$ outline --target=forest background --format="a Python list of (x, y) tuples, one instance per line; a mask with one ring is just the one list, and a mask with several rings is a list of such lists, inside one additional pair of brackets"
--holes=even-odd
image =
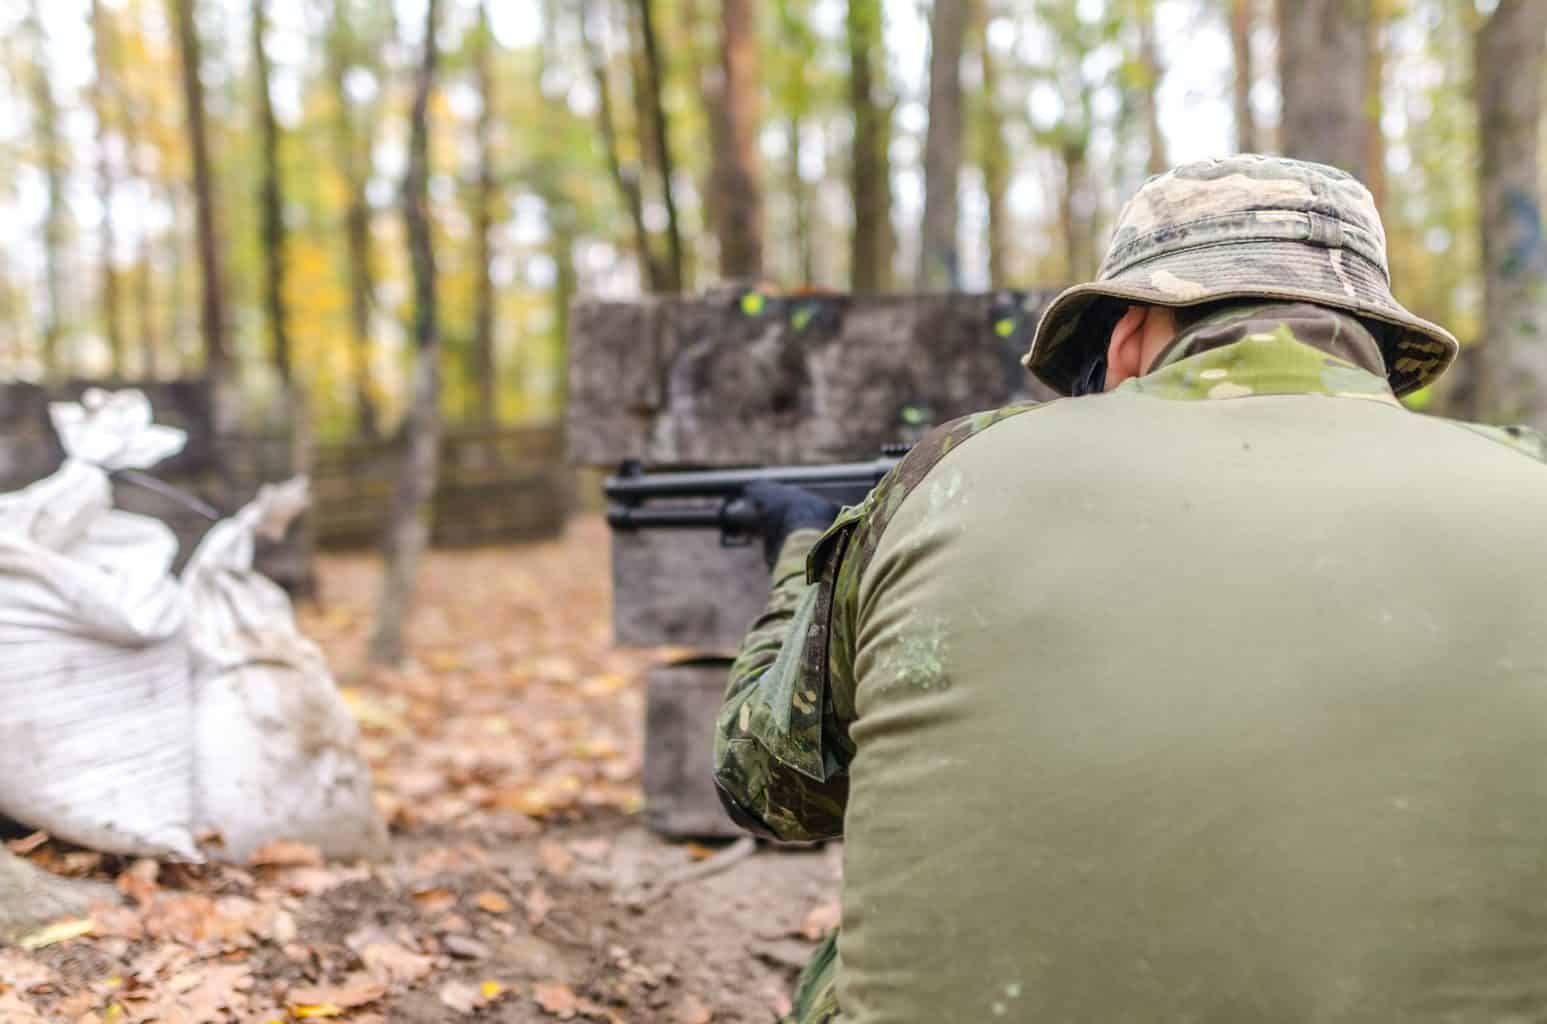
[[(411, 355), (434, 336), (439, 412), (453, 424), (553, 420), (562, 406), (566, 306), (579, 291), (616, 296), (698, 289), (724, 277), (847, 290), (1056, 286), (1092, 275), (1116, 210), (1148, 172), (1237, 149), (1279, 151), (1337, 162), (1368, 181), (1387, 220), (1397, 296), (1481, 352), (1441, 400), (1449, 409), (1487, 418), (1542, 419), (1547, 405), (1540, 152), (1547, 0), (514, 0), (2, 0), (0, 17), (0, 378), (224, 376), (248, 425), (284, 422), (297, 394), (322, 438), (391, 432), (412, 403)], [(423, 211), (425, 275), (415, 277), (414, 211)]]

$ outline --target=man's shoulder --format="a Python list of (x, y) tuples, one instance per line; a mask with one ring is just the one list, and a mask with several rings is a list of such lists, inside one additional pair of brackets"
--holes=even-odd
[(1498, 426), (1458, 420), (1444, 419), (1445, 423), (1470, 431), (1540, 462), (1547, 463), (1547, 434), (1525, 425)]
[(895, 493), (900, 498), (915, 488), (941, 460), (962, 445), (1002, 422), (1029, 412), (1046, 409), (1057, 404), (1059, 400), (1039, 402), (1029, 400), (966, 415), (934, 428), (915, 444), (887, 477), (877, 487), (877, 492)]
[(996, 425), (1024, 414), (1058, 405), (1061, 399), (1046, 402), (1024, 401), (966, 415), (937, 426), (924, 435), (876, 486), (862, 504), (844, 511), (834, 525), (813, 549), (808, 565), (808, 578), (817, 579), (834, 567), (839, 555), (866, 563), (874, 552), (886, 527), (906, 499), (949, 454)]

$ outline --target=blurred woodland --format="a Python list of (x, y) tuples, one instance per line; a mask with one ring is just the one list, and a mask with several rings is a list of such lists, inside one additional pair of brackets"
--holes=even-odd
[(4, 0), (0, 23), (0, 373), (13, 379), (210, 377), (221, 381), (248, 426), (289, 422), (297, 395), (322, 438), (392, 432), (418, 386), (452, 425), (552, 420), (562, 403), (567, 303), (580, 290), (611, 295), (699, 289), (723, 277), (857, 291), (1058, 285), (1092, 275), (1115, 211), (1148, 172), (1233, 149), (1278, 151), (1336, 162), (1367, 180), (1385, 212), (1398, 298), (1472, 343), (1488, 338), (1445, 397), (1454, 410), (1491, 418), (1547, 417), (1547, 359), (1539, 336), (1547, 262), (1539, 213), (1547, 0), (626, 0), (396, 0)]

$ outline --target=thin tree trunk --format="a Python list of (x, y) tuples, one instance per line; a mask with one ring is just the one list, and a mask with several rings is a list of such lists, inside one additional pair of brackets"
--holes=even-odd
[(928, 120), (924, 160), (925, 198), (920, 234), (920, 251), (915, 283), (919, 290), (955, 289), (959, 283), (960, 269), (957, 248), (958, 199), (963, 133), (960, 65), (968, 17), (968, 0), (935, 0), (930, 21), (931, 33)]
[(1547, 57), (1547, 0), (1503, 0), (1479, 30), (1474, 41), (1474, 83), (1481, 153), (1479, 184), (1484, 280), (1485, 343), (1483, 347), (1482, 409), (1492, 418), (1547, 428), (1547, 251), (1544, 246), (1539, 160), (1543, 65)]
[[(134, 287), (140, 355), (139, 375), (152, 381), (162, 374), (162, 342), (158, 335), (157, 315), (155, 307), (154, 238), (143, 208), (139, 213), (137, 223), (139, 241), (136, 259)], [(141, 156), (142, 148), (136, 124), (139, 114), (139, 105), (126, 99), (123, 108), (124, 138), (134, 172), (148, 188), (154, 178), (146, 158)]]
[(52, 82), (47, 40), (42, 21), (40, 0), (31, 0), (27, 14), (27, 27), (34, 44), (34, 61), (32, 86), (35, 126), (46, 186), (46, 209), (43, 228), (45, 255), (45, 307), (42, 335), (43, 368), (47, 377), (56, 378), (64, 368), (63, 338), (64, 330), (64, 262), (69, 233), (69, 213), (65, 194), (67, 171), (59, 123), (60, 113)]
[[(537, 187), (544, 204), (548, 233), (549, 254), (556, 270), (552, 293), (553, 306), (552, 365), (557, 368), (551, 413), (561, 418), (567, 405), (568, 365), (567, 356), (570, 304), (578, 288), (578, 273), (574, 254), (577, 230), (577, 213), (564, 182), (549, 170), (538, 179)], [(541, 83), (560, 55), (550, 40), (540, 47), (538, 54), (537, 81)], [(545, 105), (543, 115), (547, 126), (555, 133), (562, 130), (566, 112), (553, 105)], [(544, 0), (545, 24), (558, 25), (558, 7), (565, 0)], [(517, 362), (524, 353), (517, 351)]]
[(150, 232), (142, 228), (135, 270), (135, 289), (140, 355), (140, 375), (147, 380), (157, 380), (163, 373), (161, 350), (155, 306), (155, 289), (152, 238)]
[(1288, 156), (1335, 165), (1363, 180), (1367, 174), (1364, 107), (1366, 84), (1363, 2), (1348, 0), (1276, 0), (1279, 35), (1278, 60), (1282, 99), (1281, 148)]
[(1086, 165), (1087, 153), (1084, 145), (1065, 145), (1060, 151), (1062, 178), (1059, 199), (1059, 212), (1060, 226), (1065, 245), (1066, 280), (1079, 281), (1088, 279), (1093, 273), (1093, 243), (1090, 217), (1080, 209), (1081, 196), (1086, 188)]
[(662, 200), (666, 210), (667, 258), (663, 287), (670, 292), (682, 291), (685, 281), (685, 264), (674, 185), (675, 169), (663, 101), (664, 76), (654, 25), (654, 0), (637, 0), (642, 46), (643, 95), (639, 97), (641, 121), (649, 125), (648, 136), (660, 182)]
[(598, 94), (597, 121), (608, 168), (622, 198), (632, 226), (641, 276), (651, 292), (661, 291), (664, 285), (664, 273), (653, 253), (643, 211), (643, 201), (638, 164), (623, 164), (617, 133), (607, 59), (596, 22), (599, 15), (599, 8), (594, 1), (579, 13), (582, 36), (594, 83)]
[(175, 361), (177, 375), (183, 375), (189, 365), (189, 344), (187, 251), (186, 246), (187, 222), (186, 201), (178, 184), (168, 181), (166, 187), (168, 204), (172, 213), (172, 223), (167, 239), (170, 251), (170, 290), (169, 305), (170, 313), (168, 331), (171, 352)]
[(112, 27), (100, 0), (91, 0), (90, 19), (93, 38), (96, 75), (92, 93), (93, 108), (97, 123), (98, 163), (98, 194), (102, 209), (100, 240), (100, 261), (102, 318), (111, 358), (111, 376), (123, 378), (126, 372), (125, 345), (118, 277), (114, 264), (116, 245), (112, 199), (115, 184), (108, 140), (110, 121), (109, 115), (116, 88), (113, 77), (116, 66)]
[(222, 264), (214, 198), (213, 170), (210, 157), (202, 76), (201, 45), (196, 21), (195, 0), (170, 0), (182, 66), (182, 82), (193, 171), (192, 181), (195, 203), (197, 252), (201, 282), (201, 318), (205, 375), (214, 383), (217, 396), (217, 421), (222, 423), (229, 412), (220, 396), (229, 384), (229, 353), (226, 337)]
[(850, 266), (851, 288), (854, 292), (874, 292), (886, 290), (891, 283), (892, 231), (890, 220), (892, 196), (890, 180), (890, 107), (882, 102), (876, 78), (885, 76), (882, 42), (881, 6), (878, 0), (848, 0), (846, 31), (850, 62), (849, 89), (854, 134), (851, 150), (850, 185), (854, 216)]
[(813, 284), (818, 280), (813, 233), (811, 188), (805, 180), (802, 171), (803, 148), (801, 138), (804, 120), (792, 116), (786, 123), (787, 146), (785, 176), (792, 206), (791, 233), (792, 249), (796, 256), (798, 276), (802, 284)]
[(1158, 93), (1164, 70), (1159, 54), (1156, 20), (1156, 0), (1140, 0), (1138, 12), (1139, 50), (1144, 79), (1141, 97), (1147, 144), (1146, 170), (1151, 176), (1160, 174), (1170, 167), (1164, 135), (1160, 123)]
[(999, 102), (999, 62), (989, 43), (987, 30), (991, 17), (990, 0), (980, 0), (975, 34), (982, 73), (982, 88), (977, 131), (978, 157), (987, 203), (987, 236), (989, 280), (992, 287), (1000, 286), (1010, 280), (1009, 256), (1010, 232), (1008, 197), (1010, 174), (1009, 150), (1004, 127), (1004, 115)]
[[(717, 116), (717, 105), (723, 102), (724, 86), (719, 0), (680, 0), (674, 5), (678, 10), (678, 21), (684, 42), (675, 48), (678, 63), (684, 70), (686, 80), (697, 85), (701, 96), (705, 117), (711, 133), (710, 158), (702, 163), (696, 187), (699, 194), (703, 231), (715, 237), (717, 250), (725, 213), (723, 208), (724, 198), (716, 184), (720, 172), (721, 126)], [(716, 269), (721, 265), (717, 252)], [(636, 89), (640, 77), (636, 73)]]
[(345, 239), (349, 305), (351, 372), (356, 431), (366, 439), (379, 436), (379, 418), (372, 385), (372, 312), (375, 302), (375, 275), (371, 239), (373, 212), (367, 196), (370, 156), (368, 144), (362, 147), (356, 125), (356, 108), (344, 85), (354, 51), (354, 32), (349, 13), (349, 0), (333, 0), (327, 45), (329, 76), (334, 91), (335, 113), (332, 125), (333, 158), (343, 174), (346, 192)]
[(388, 530), (386, 569), (378, 615), (370, 644), (369, 657), (374, 664), (401, 664), (405, 653), (404, 628), (413, 600), (419, 561), (429, 539), (438, 471), (441, 424), (439, 407), (441, 341), (438, 318), (436, 271), (429, 206), (429, 104), (435, 85), (438, 62), (438, 0), (427, 0), (422, 59), (416, 75), (410, 118), (408, 165), (401, 190), (415, 300), (414, 327), (415, 349), (412, 400), (405, 425), (405, 453)]
[(1366, 75), (1364, 111), (1365, 127), (1364, 181), (1371, 192), (1379, 209), (1384, 209), (1387, 190), (1385, 166), (1386, 154), (1385, 140), (1381, 123), (1384, 111), (1384, 40), (1388, 0), (1365, 0), (1366, 8), (1363, 24), (1363, 42)]
[(759, 278), (763, 271), (763, 199), (757, 147), (759, 80), (754, 0), (721, 0), (720, 65), (716, 90), (705, 90), (713, 137), (711, 188), (717, 213), (714, 222), (719, 251), (720, 275), (725, 278)]
[(1241, 152), (1257, 152), (1259, 148), (1258, 128), (1251, 100), (1251, 93), (1255, 72), (1251, 43), (1254, 20), (1254, 7), (1256, 0), (1230, 0), (1230, 33), (1234, 58), (1233, 92), (1237, 150)]
[(805, 150), (804, 135), (812, 129), (812, 84), (807, 72), (806, 59), (814, 44), (809, 8), (803, 0), (780, 0), (777, 6), (778, 32), (770, 76), (774, 81), (775, 106), (784, 116), (783, 126), (788, 145), (782, 170), (791, 207), (787, 245), (792, 258), (791, 268), (800, 282), (811, 285), (820, 279), (813, 219), (813, 186), (805, 180), (802, 168)]
[(266, 47), (268, 0), (253, 0), (251, 12), (251, 46), (257, 89), (256, 124), (262, 151), (258, 200), (261, 219), (260, 245), (263, 255), (263, 292), (271, 355), (276, 371), (288, 397), (295, 383), (284, 290), (286, 233), (284, 221), (279, 151), (281, 140), (270, 91), (271, 70)]
[(477, 271), (475, 301), (474, 358), (468, 368), (473, 378), (469, 383), (477, 398), (477, 415), (482, 424), (492, 424), (497, 420), (495, 346), (494, 338), (495, 294), (492, 275), (494, 206), (497, 200), (497, 187), (493, 164), (493, 139), (495, 87), (491, 63), (492, 40), (486, 3), (479, 2), (475, 41), (474, 70), (482, 103), (476, 127), (478, 160), (474, 216)]
[(574, 253), (576, 238), (573, 210), (556, 197), (548, 197), (547, 212), (550, 233), (549, 250), (556, 269), (553, 292), (555, 359), (553, 365), (560, 368), (557, 378), (557, 391), (554, 408), (559, 414), (567, 407), (567, 355), (570, 306), (579, 288), (579, 277)]

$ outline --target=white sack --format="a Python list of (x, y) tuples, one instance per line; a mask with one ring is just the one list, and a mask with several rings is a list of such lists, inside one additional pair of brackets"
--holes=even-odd
[(81, 404), (57, 403), (49, 409), (68, 456), (59, 472), (21, 491), (0, 496), (0, 808), (0, 813), (87, 847), (115, 853), (199, 857), (192, 836), (192, 700), (182, 592), (169, 570), (178, 546), (172, 531), (154, 519), (113, 510), (105, 468), (144, 468), (182, 449), (182, 432), (152, 424), (150, 404), (140, 392), (89, 392)]
[(280, 838), (305, 842), (336, 858), (377, 857), (385, 854), (386, 830), (373, 806), (370, 771), (359, 752), (357, 726), (335, 686), (320, 650), (297, 630), (290, 601), (281, 588), (251, 568), (256, 533), (276, 540), (307, 502), (305, 477), (262, 489), (255, 501), (209, 531), (184, 570), (196, 683), (196, 807), (201, 827), (220, 831), (224, 856), (243, 861), (261, 845)]

